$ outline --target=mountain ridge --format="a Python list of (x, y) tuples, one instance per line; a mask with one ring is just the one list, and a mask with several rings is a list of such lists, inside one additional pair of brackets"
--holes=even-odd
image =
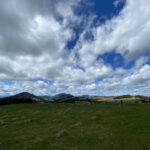
[(26, 103), (81, 103), (79, 104), (86, 103), (94, 103), (109, 102), (126, 103), (133, 103), (137, 102), (144, 103), (150, 103), (150, 97), (138, 96), (125, 95), (113, 97), (105, 97), (95, 96), (91, 97), (86, 95), (82, 96), (74, 96), (70, 94), (63, 93), (57, 94), (54, 96), (37, 96), (28, 92), (23, 92), (15, 95), (3, 98), (0, 98), (0, 105), (9, 104)]

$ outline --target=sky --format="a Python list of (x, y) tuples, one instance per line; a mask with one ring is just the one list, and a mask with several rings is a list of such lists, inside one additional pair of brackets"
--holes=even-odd
[(54, 95), (60, 93), (69, 93), (75, 95), (89, 95), (112, 96), (129, 94), (134, 95), (141, 95), (150, 96), (150, 0), (64, 0), (1, 0), (0, 3), (0, 95), (3, 96), (13, 95), (22, 92), (29, 92), (38, 95)]

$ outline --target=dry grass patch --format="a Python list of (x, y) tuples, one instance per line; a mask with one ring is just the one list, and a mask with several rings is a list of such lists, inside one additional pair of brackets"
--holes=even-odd
[(56, 132), (56, 137), (59, 138), (60, 138), (69, 134), (70, 133), (66, 130), (63, 130), (59, 131), (57, 134)]
[(79, 122), (77, 123), (76, 123), (71, 126), (72, 128), (81, 126), (81, 123)]

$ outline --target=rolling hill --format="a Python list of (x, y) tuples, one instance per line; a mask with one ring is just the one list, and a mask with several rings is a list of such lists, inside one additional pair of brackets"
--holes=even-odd
[(109, 102), (126, 103), (150, 103), (150, 97), (138, 96), (125, 95), (114, 97), (105, 97), (95, 96), (91, 97), (79, 96), (81, 97), (73, 96), (74, 95), (64, 93), (58, 94), (52, 97), (53, 96), (38, 96), (31, 94), (27, 92), (23, 92), (23, 93), (16, 94), (16, 95), (3, 98), (0, 99), (0, 105), (8, 104), (25, 103), (74, 103), (83, 104), (92, 103)]
[(23, 92), (23, 93), (16, 94), (16, 95), (3, 98), (0, 99), (0, 105), (9, 104), (25, 103), (41, 103), (43, 99), (40, 98), (34, 95), (27, 92)]

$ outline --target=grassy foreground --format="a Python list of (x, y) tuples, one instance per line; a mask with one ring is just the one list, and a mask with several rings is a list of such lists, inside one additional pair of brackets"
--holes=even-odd
[(130, 105), (124, 104), (123, 105), (112, 103), (103, 103), (99, 104), (84, 105), (70, 104), (21, 104), (0, 106), (0, 150), (150, 150), (150, 104), (134, 104)]

